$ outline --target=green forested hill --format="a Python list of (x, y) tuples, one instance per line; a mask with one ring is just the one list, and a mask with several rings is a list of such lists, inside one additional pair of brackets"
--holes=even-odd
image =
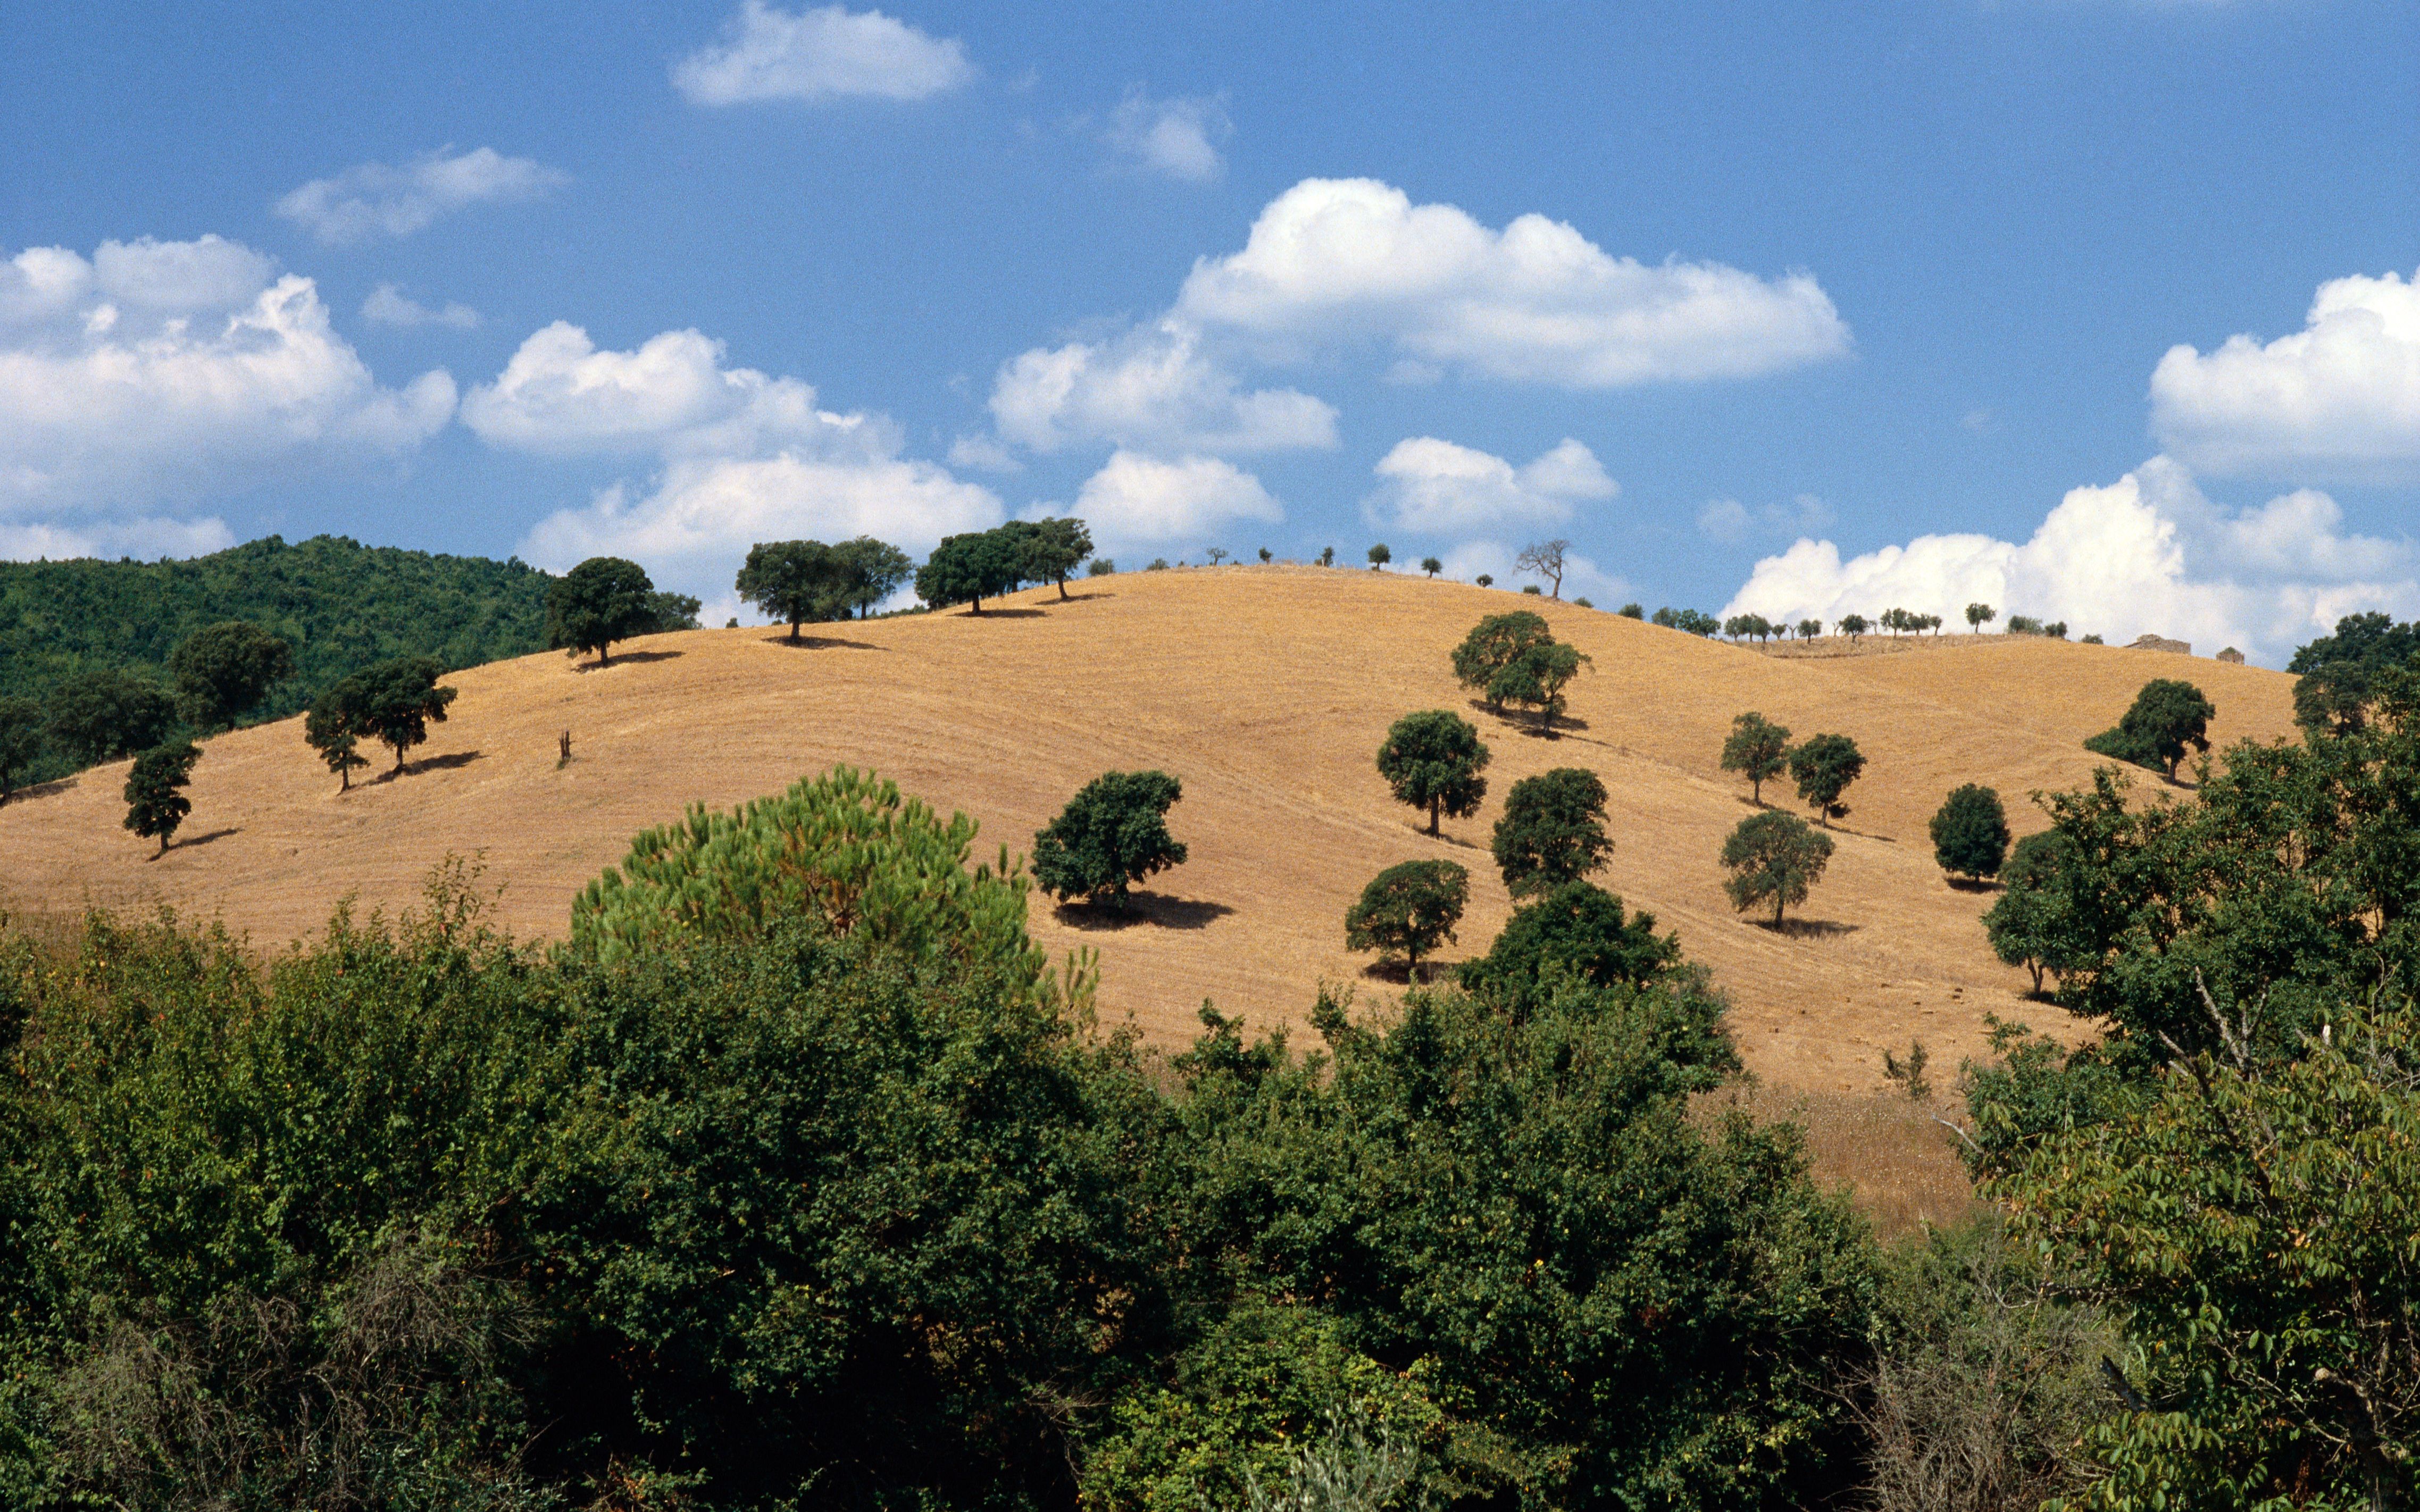
[(60, 681), (78, 672), (109, 667), (165, 680), (166, 660), (180, 641), (198, 629), (226, 620), (249, 620), (286, 640), (293, 649), (298, 675), (274, 690), (251, 720), (282, 717), (298, 711), (335, 680), (372, 662), (407, 654), (434, 656), (451, 670), (542, 650), (548, 575), (520, 563), (363, 546), (349, 538), (322, 535), (292, 545), (274, 535), (214, 554), (184, 561), (0, 563), (0, 695), (45, 696)]

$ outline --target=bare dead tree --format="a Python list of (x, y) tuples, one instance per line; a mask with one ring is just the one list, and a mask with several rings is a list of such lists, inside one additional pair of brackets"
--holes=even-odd
[(1516, 558), (1515, 565), (1517, 569), (1534, 573), (1549, 580), (1551, 596), (1559, 600), (1559, 589), (1566, 568), (1566, 554), (1570, 542), (1566, 539), (1557, 538), (1528, 545)]

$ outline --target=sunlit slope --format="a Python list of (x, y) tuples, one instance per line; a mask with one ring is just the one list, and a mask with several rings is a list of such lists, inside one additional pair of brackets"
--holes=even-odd
[[(1993, 960), (1977, 921), (1991, 896), (1950, 889), (1933, 866), (1924, 826), (1948, 788), (1972, 779), (2000, 788), (2021, 830), (2040, 825), (2024, 795), (2086, 780), (2093, 763), (2076, 741), (2114, 721), (2145, 678), (2189, 675), (2219, 704), (2224, 737), (2289, 731), (2290, 679), (2205, 660), (2031, 640), (1833, 659), (1782, 659), (1573, 607), (1403, 576), (1311, 568), (1233, 567), (1119, 576), (1080, 585), (1072, 603), (1032, 591), (990, 609), (832, 626), (799, 649), (764, 629), (690, 632), (633, 643), (601, 671), (546, 655), (458, 673), (458, 702), (406, 775), (340, 795), (290, 720), (209, 742), (183, 841), (162, 860), (120, 827), (122, 764), (0, 811), (1, 884), (19, 903), (55, 909), (165, 900), (274, 944), (318, 926), (338, 896), (394, 910), (448, 852), (480, 856), (516, 933), (559, 936), (571, 896), (644, 828), (697, 801), (727, 806), (842, 762), (873, 767), (925, 799), (979, 818), (985, 846), (1022, 850), (1078, 785), (1104, 769), (1161, 766), (1186, 785), (1171, 823), (1193, 860), (1157, 880), (1143, 920), (1114, 929), (1038, 905), (1033, 928), (1053, 949), (1090, 944), (1102, 952), (1105, 1017), (1131, 1014), (1156, 1039), (1189, 1036), (1203, 998), (1264, 1024), (1301, 1019), (1323, 978), (1390, 997), (1342, 948), (1342, 914), (1372, 873), (1401, 859), (1448, 856), (1471, 868), (1474, 899), (1451, 958), (1482, 949), (1510, 910), (1484, 849), (1503, 795), (1516, 778), (1564, 764), (1595, 768), (1612, 790), (1617, 852), (1603, 881), (1660, 918), (1734, 996), (1736, 1034), (1752, 1067), (1776, 1082), (1820, 1087), (1870, 1084), (1884, 1045), (1923, 1037), (1940, 1067), (1978, 1049), (1986, 1011), (2053, 1026), (2063, 1014), (2017, 1000), (2023, 976)], [(1734, 918), (1714, 856), (1747, 808), (1745, 786), (1715, 766), (1731, 716), (1748, 708), (1806, 733), (1845, 732), (1869, 754), (1829, 875), (1803, 913), (1816, 930), (1780, 936)], [(1472, 708), (1450, 678), (1446, 653), (1482, 613), (1536, 607), (1594, 661), (1572, 690), (1571, 727), (1549, 741)], [(1496, 750), (1487, 810), (1432, 841), (1373, 774), (1371, 757), (1393, 717), (1438, 705), (1468, 712)], [(575, 760), (557, 768), (557, 734), (569, 730)]]

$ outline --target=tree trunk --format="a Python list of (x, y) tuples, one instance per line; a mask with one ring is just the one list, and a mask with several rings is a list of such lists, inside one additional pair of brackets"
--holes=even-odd
[(788, 638), (791, 643), (796, 644), (800, 640), (799, 631), (801, 621), (794, 617), (790, 622)]
[(1065, 586), (1065, 579), (1063, 575), (1056, 579), (1059, 594), (1061, 601), (1068, 601), (1069, 597)]
[(1777, 930), (1783, 920), (1783, 912), (1784, 904), (1782, 895), (1776, 891), (1776, 913), (1774, 922), (1775, 926)]
[(1434, 795), (1431, 801), (1431, 821), (1428, 832), (1433, 838), (1439, 835), (1441, 798)]

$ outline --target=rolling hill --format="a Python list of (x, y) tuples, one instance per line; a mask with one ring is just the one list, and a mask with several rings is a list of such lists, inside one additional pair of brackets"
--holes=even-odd
[[(560, 936), (570, 898), (640, 830), (694, 801), (728, 806), (842, 762), (873, 768), (934, 804), (979, 818), (983, 848), (1022, 850), (1079, 784), (1105, 769), (1160, 766), (1185, 782), (1171, 822), (1193, 860), (1156, 880), (1138, 919), (1118, 927), (1039, 902), (1032, 922), (1045, 946), (1100, 950), (1104, 1019), (1128, 1015), (1155, 1040), (1189, 1038), (1204, 998), (1264, 1026), (1302, 1020), (1322, 980), (1354, 985), (1366, 1001), (1399, 992), (1342, 948), (1342, 914), (1371, 874), (1401, 859), (1448, 856), (1471, 868), (1473, 902), (1449, 960), (1483, 950), (1510, 910), (1485, 845), (1512, 781), (1558, 764), (1592, 767), (1611, 789), (1616, 852), (1603, 882), (1656, 917), (1734, 998), (1733, 1028), (1748, 1065), (1772, 1084), (1831, 1091), (1877, 1084), (1883, 1047), (1923, 1038), (1942, 1069), (1980, 1049), (1988, 1011), (2067, 1033), (2065, 1014), (2021, 999), (2024, 975), (1993, 960), (1977, 920), (1993, 895), (1952, 889), (1933, 864), (1925, 825), (1947, 790), (1971, 779), (1999, 788), (2021, 833), (2042, 825), (2025, 795), (2086, 781), (2095, 763), (2080, 741), (2113, 723), (2149, 677), (2189, 676), (2215, 701), (2219, 742), (2291, 733), (2291, 679), (2278, 672), (2148, 652), (1986, 635), (1834, 656), (1788, 656), (1706, 640), (1595, 610), (1404, 576), (1286, 565), (1124, 575), (1016, 595), (988, 609), (826, 625), (798, 647), (768, 628), (684, 632), (635, 641), (601, 670), (545, 654), (454, 673), (460, 698), (404, 774), (339, 794), (288, 719), (209, 741), (182, 839), (163, 858), (120, 828), (122, 763), (0, 809), (0, 888), (20, 910), (168, 903), (275, 945), (318, 926), (341, 894), (390, 910), (410, 904), (428, 870), (448, 853), (478, 856), (516, 933)], [(1714, 853), (1748, 807), (1745, 787), (1715, 765), (1732, 715), (1753, 708), (1796, 732), (1851, 733), (1869, 755), (1828, 876), (1785, 934), (1739, 919), (1723, 898)], [(1538, 609), (1594, 662), (1571, 689), (1571, 723), (1552, 740), (1484, 715), (1451, 680), (1446, 655), (1479, 616), (1514, 607)], [(1428, 706), (1466, 710), (1494, 748), (1488, 807), (1433, 840), (1375, 776), (1371, 758), (1392, 718)], [(557, 767), (558, 733), (569, 730), (575, 759)]]

